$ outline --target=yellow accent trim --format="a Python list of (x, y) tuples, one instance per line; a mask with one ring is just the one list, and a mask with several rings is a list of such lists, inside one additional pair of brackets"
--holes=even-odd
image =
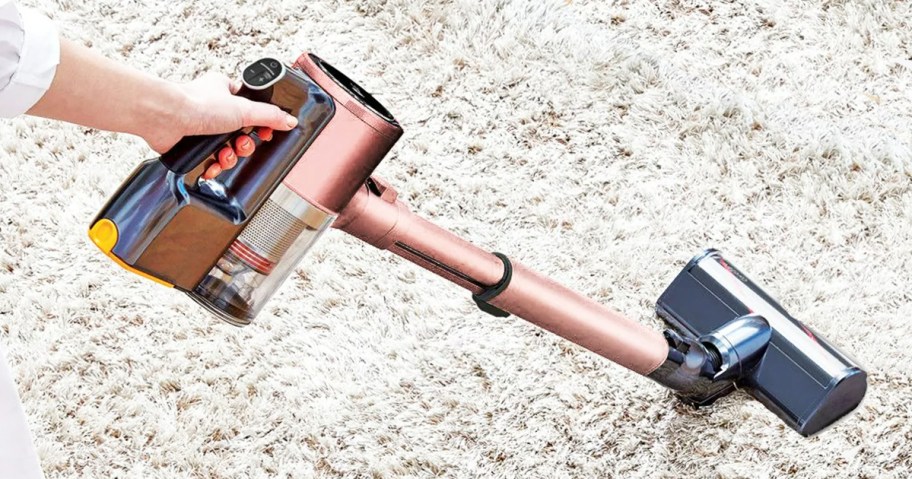
[(116, 226), (110, 219), (101, 219), (92, 226), (89, 231), (89, 237), (104, 253), (110, 255), (113, 248), (115, 246), (118, 239), (118, 231)]
[(172, 287), (174, 285), (144, 272), (138, 270), (127, 264), (114, 254), (112, 251), (117, 242), (119, 233), (116, 224), (110, 220), (105, 218), (96, 222), (89, 230), (89, 236), (93, 243), (107, 256), (120, 266), (128, 271), (155, 282), (168, 287)]

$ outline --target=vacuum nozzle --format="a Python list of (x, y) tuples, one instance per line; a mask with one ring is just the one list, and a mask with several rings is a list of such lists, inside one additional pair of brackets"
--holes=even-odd
[(664, 332), (669, 348), (668, 359), (648, 377), (674, 390), (682, 400), (695, 406), (708, 405), (737, 388), (744, 389), (803, 436), (810, 436), (829, 426), (856, 408), (866, 393), (866, 372), (855, 362), (822, 337), (790, 315), (757, 285), (724, 259), (717, 250), (707, 250), (690, 261), (657, 301), (657, 313), (674, 329)]

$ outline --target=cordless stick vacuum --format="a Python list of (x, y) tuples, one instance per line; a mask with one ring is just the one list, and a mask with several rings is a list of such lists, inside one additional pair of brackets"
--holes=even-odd
[(413, 214), (397, 196), (395, 188), (371, 174), (403, 132), (387, 109), (355, 82), (313, 54), (304, 53), (290, 67), (268, 57), (244, 68), (241, 96), (274, 104), (298, 117), (299, 126), (287, 132), (248, 128), (223, 135), (186, 137), (159, 158), (142, 162), (93, 220), (88, 236), (101, 250), (122, 267), (161, 284), (181, 290), (221, 319), (238, 326), (249, 324), (321, 234), (331, 226), (402, 257), (468, 290), (481, 310), (496, 317), (516, 315), (668, 387), (689, 404), (702, 407), (739, 388), (745, 390), (802, 435), (813, 435), (853, 410), (866, 394), (866, 373), (856, 363), (791, 315), (717, 251), (707, 250), (690, 261), (656, 302), (658, 314), (672, 327), (660, 334), (527, 268), (505, 254), (487, 252)]

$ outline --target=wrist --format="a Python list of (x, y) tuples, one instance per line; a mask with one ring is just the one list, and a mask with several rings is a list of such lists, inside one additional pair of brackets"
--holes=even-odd
[(136, 104), (134, 131), (129, 132), (142, 138), (152, 145), (158, 138), (171, 136), (177, 131), (183, 131), (188, 121), (188, 114), (192, 100), (179, 83), (156, 78), (152, 78), (148, 89)]

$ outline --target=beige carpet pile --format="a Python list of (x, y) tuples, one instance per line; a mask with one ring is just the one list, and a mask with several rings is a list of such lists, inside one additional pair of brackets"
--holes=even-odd
[(379, 95), (407, 131), (380, 170), (417, 212), (489, 249), (501, 251), (658, 329), (653, 302), (688, 259), (703, 247), (716, 246), (799, 317), (855, 357), (871, 371), (868, 398), (854, 415), (816, 437), (803, 439), (742, 392), (698, 412), (683, 406), (659, 386), (515, 318), (495, 319), (477, 311), (466, 293), (399, 259), (333, 231), (324, 238), (252, 326), (239, 330), (210, 317), (186, 297), (121, 271), (87, 241), (89, 220), (137, 163), (153, 154), (139, 139), (28, 118), (0, 123), (0, 340), (8, 352), (47, 478), (370, 478), (833, 477), (904, 478), (912, 474), (912, 6), (907, 1), (703, 1), (457, 0), (123, 2), (111, 0), (23, 0), (52, 16), (65, 34), (135, 67), (180, 81), (213, 69), (235, 73), (247, 62), (269, 54), (292, 61), (303, 49), (316, 52)]

